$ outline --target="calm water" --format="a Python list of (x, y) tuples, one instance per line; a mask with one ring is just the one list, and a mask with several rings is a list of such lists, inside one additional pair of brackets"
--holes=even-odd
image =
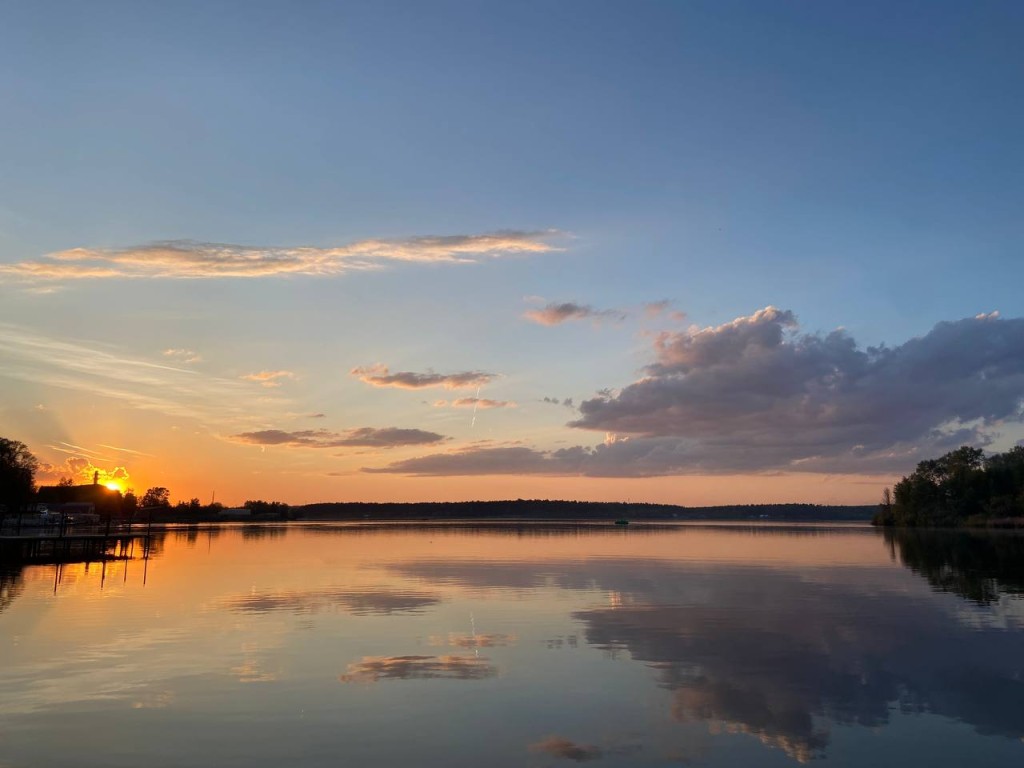
[(686, 526), (645, 528), (494, 525), (419, 528), (330, 526), (169, 532), (148, 561), (37, 567), (3, 573), (0, 591), (0, 766), (448, 766), (643, 765), (774, 766), (814, 760), (837, 766), (1016, 766), (1024, 760), (1024, 537), (923, 533), (890, 539), (864, 528)]

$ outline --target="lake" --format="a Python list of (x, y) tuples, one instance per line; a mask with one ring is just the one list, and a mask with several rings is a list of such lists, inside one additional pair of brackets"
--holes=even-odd
[(1024, 537), (1013, 533), (882, 532), (859, 526), (706, 525), (650, 526), (528, 524), (302, 525), (172, 530), (156, 538), (150, 558), (0, 571), (0, 767), (18, 766), (550, 766), (590, 763), (603, 766), (782, 766), (814, 760), (832, 766), (1009, 766), (1024, 762)]

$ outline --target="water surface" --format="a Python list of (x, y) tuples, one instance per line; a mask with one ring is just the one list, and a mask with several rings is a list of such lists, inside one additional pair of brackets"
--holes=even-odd
[(774, 766), (815, 760), (830, 765), (1009, 766), (1024, 762), (1024, 538), (1013, 534), (911, 533), (887, 536), (863, 527), (565, 525), (523, 525), (225, 527), (171, 530), (158, 541), (149, 560), (6, 569), (0, 577), (0, 766), (452, 766), (641, 765)]

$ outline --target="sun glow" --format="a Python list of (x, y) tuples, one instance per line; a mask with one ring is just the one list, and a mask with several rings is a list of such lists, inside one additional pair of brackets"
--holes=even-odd
[(105, 487), (111, 490), (123, 493), (125, 489), (118, 482), (114, 481), (108, 481), (104, 483)]

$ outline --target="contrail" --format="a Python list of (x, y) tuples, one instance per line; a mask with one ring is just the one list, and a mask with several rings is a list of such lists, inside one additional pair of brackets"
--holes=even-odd
[(474, 400), (474, 405), (471, 424), (471, 428), (475, 427), (475, 423), (478, 405), (479, 403), (480, 388), (479, 385), (476, 392), (476, 396)]

